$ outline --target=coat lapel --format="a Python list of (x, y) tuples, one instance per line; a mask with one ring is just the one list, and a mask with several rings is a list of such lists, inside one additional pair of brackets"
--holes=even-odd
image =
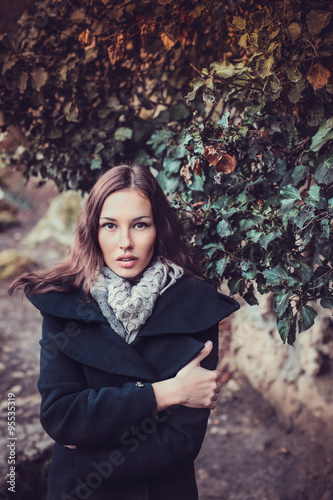
[(106, 324), (78, 324), (78, 329), (74, 330), (76, 334), (69, 336), (62, 331), (53, 335), (48, 341), (42, 340), (40, 345), (50, 344), (71, 358), (78, 362), (97, 369), (113, 374), (122, 375), (148, 381), (155, 380), (157, 375), (154, 371), (136, 351), (132, 346), (128, 344)]
[[(117, 333), (112, 330), (95, 301), (88, 301), (86, 296), (79, 290), (74, 293), (53, 292), (27, 297), (45, 315), (45, 313), (55, 320), (55, 330), (47, 342), (50, 342), (67, 355), (79, 362), (108, 372), (131, 377), (141, 380), (152, 381), (172, 376), (202, 349), (203, 343), (195, 338), (195, 334), (214, 326), (222, 319), (238, 309), (239, 305), (231, 298), (217, 293), (209, 284), (195, 278), (184, 277), (171, 287), (158, 299), (152, 315), (145, 324), (132, 344), (127, 344)], [(77, 334), (71, 335), (59, 330), (59, 318), (68, 321), (77, 321)]]

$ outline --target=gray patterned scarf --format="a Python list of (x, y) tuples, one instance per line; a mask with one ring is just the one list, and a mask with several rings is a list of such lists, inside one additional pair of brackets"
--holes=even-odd
[(144, 272), (140, 280), (134, 284), (118, 275), (105, 266), (97, 279), (93, 284), (90, 290), (91, 294), (98, 304), (102, 313), (108, 321), (112, 329), (125, 339), (126, 343), (132, 343), (140, 329), (151, 315), (155, 304), (158, 297), (183, 276), (184, 272), (183, 268), (164, 258), (158, 257)]

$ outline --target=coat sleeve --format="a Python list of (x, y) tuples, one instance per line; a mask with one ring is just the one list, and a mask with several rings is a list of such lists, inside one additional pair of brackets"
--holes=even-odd
[(76, 444), (90, 446), (107, 439), (111, 442), (118, 442), (120, 435), (133, 425), (136, 425), (155, 410), (156, 402), (153, 389), (149, 383), (143, 387), (137, 387), (134, 382), (129, 382), (120, 387), (107, 387), (97, 390), (87, 387), (85, 376), (80, 363), (67, 356), (52, 343), (52, 332), (56, 333), (59, 328), (59, 321), (55, 318), (45, 314), (43, 322), (43, 338), (41, 342), (41, 351), (40, 376), (38, 382), (38, 388), (41, 395), (41, 406), (40, 419), (42, 425), (51, 438), (60, 444)]
[[(144, 474), (151, 478), (160, 473), (166, 473), (176, 471), (188, 464), (192, 463), (197, 456), (201, 448), (206, 431), (210, 410), (206, 409), (195, 409), (180, 405), (177, 407), (171, 407), (164, 414), (165, 421), (152, 428), (155, 432), (147, 435), (147, 439), (142, 444), (142, 452), (145, 469)], [(218, 361), (218, 325), (215, 326), (207, 330), (196, 336), (197, 339), (203, 341), (212, 340), (213, 344), (213, 349), (209, 356), (200, 363), (204, 368), (214, 370)]]
[[(111, 446), (107, 443), (94, 451), (94, 468), (105, 467), (111, 461), (113, 456), (118, 456), (117, 466), (112, 467), (112, 480), (118, 480), (156, 477), (161, 474), (171, 474), (192, 463), (200, 451), (206, 430), (208, 418), (210, 413), (209, 409), (194, 409), (180, 405), (176, 407), (171, 407), (157, 415), (146, 417), (139, 422), (125, 431), (120, 437), (120, 442), (115, 446)], [(215, 369), (218, 361), (218, 325), (208, 329), (195, 337), (204, 342), (209, 339), (213, 341), (214, 346), (212, 352), (201, 364), (206, 369)], [(77, 462), (83, 476), (82, 480), (92, 472), (92, 452), (84, 447), (78, 447), (77, 454)]]

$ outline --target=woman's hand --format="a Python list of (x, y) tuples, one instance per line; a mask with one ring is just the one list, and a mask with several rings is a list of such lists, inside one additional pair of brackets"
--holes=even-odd
[(174, 378), (152, 384), (157, 404), (157, 410), (161, 411), (170, 406), (178, 404), (193, 408), (203, 408), (214, 409), (216, 405), (216, 401), (221, 388), (220, 380), (221, 374), (216, 370), (208, 370), (200, 366), (200, 362), (209, 355), (212, 349), (213, 345), (211, 341), (207, 341), (201, 352), (179, 371)]
[(208, 370), (200, 366), (201, 361), (209, 355), (212, 349), (213, 345), (211, 341), (207, 341), (201, 352), (178, 372), (175, 378), (178, 383), (178, 392), (181, 397), (181, 404), (188, 407), (195, 408), (205, 408), (214, 409), (216, 405), (216, 401), (221, 388), (219, 382), (221, 375), (217, 370)]

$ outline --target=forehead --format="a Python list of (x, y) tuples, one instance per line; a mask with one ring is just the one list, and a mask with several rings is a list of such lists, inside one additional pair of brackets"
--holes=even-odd
[(100, 216), (118, 217), (122, 216), (131, 216), (136, 217), (146, 215), (152, 216), (152, 209), (150, 200), (141, 192), (135, 189), (125, 189), (114, 192), (105, 199), (102, 207)]

